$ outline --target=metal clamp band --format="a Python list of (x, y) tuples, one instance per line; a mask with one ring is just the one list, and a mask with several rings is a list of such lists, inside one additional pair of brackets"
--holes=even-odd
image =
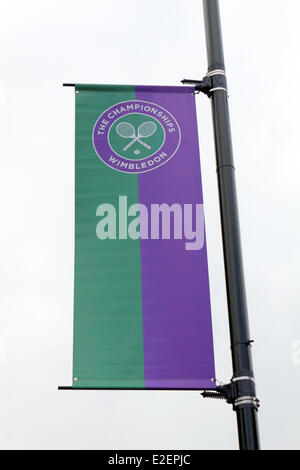
[(217, 69), (219, 70), (214, 70), (210, 72), (209, 71), (206, 75), (206, 77), (210, 77), (216, 75), (222, 75), (226, 76), (225, 71), (221, 69)]
[(255, 406), (257, 409), (259, 406), (259, 400), (255, 397), (247, 396), (243, 396), (245, 397), (240, 397), (234, 401), (234, 407), (239, 406), (247, 404), (251, 404)]
[(214, 88), (210, 90), (209, 91), (210, 94), (216, 91), (223, 91), (227, 93), (225, 94), (228, 94), (228, 90), (225, 88), (221, 87), (217, 87), (215, 88)]
[(247, 376), (240, 376), (242, 377), (238, 377), (232, 378), (232, 380), (230, 381), (235, 382), (245, 380), (250, 380), (254, 382), (255, 384), (255, 379), (253, 377)]

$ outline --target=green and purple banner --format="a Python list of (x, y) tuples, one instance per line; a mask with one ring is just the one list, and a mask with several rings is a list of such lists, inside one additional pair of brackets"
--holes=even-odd
[(190, 87), (167, 87), (76, 85), (75, 254), (73, 387), (80, 388), (196, 389), (215, 388), (215, 376), (210, 301), (198, 137), (194, 90)]

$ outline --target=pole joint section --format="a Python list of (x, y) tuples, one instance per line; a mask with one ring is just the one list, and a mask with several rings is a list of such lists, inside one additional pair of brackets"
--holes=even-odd
[(234, 343), (231, 345), (231, 349), (234, 349), (232, 348), (240, 346), (242, 345), (252, 348), (252, 344), (254, 343), (254, 340), (247, 340), (243, 342), (238, 342)]

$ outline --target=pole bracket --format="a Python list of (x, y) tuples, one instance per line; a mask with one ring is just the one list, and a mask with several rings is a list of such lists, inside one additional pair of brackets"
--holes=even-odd
[(184, 79), (180, 82), (185, 85), (195, 85), (195, 94), (203, 93), (209, 97), (211, 97), (215, 91), (223, 91), (228, 95), (226, 75), (224, 70), (219, 69), (208, 72), (206, 76), (201, 80), (196, 80)]
[(229, 384), (218, 386), (216, 387), (216, 391), (205, 391), (201, 393), (203, 398), (208, 398), (222, 400), (226, 400), (227, 403), (232, 405), (235, 412), (239, 407), (250, 406), (258, 410), (260, 404), (259, 400), (255, 395), (255, 385), (254, 378), (249, 376), (244, 376), (240, 377), (233, 378)]

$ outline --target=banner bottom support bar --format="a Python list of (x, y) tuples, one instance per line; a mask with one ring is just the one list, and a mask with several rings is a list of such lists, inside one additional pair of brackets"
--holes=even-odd
[(186, 388), (186, 389), (182, 388), (178, 389), (172, 388), (104, 388), (106, 387), (98, 388), (77, 387), (67, 386), (58, 386), (58, 390), (61, 391), (80, 391), (84, 390), (85, 391), (89, 390), (94, 391), (101, 391), (99, 390), (106, 391), (185, 391), (198, 392), (207, 391), (212, 390), (210, 391), (214, 391), (216, 390), (212, 388), (210, 389), (207, 388), (203, 389), (191, 389)]

